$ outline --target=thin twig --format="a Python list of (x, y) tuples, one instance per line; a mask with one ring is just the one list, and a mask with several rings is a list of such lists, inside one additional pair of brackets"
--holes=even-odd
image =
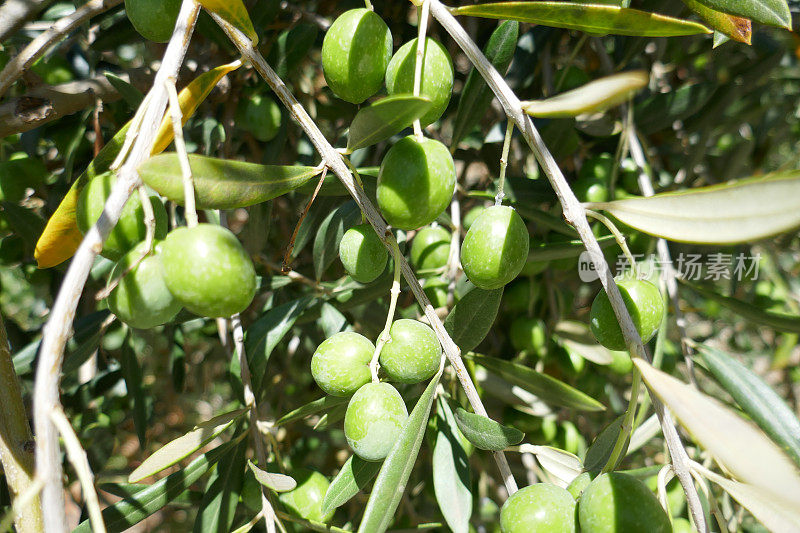
[[(342, 156), (327, 140), (307, 112), (244, 34), (215, 14), (214, 19), (220, 24), (245, 58), (250, 61), (306, 133), (317, 150), (354, 199), (364, 215), (386, 247), (391, 251), (391, 243), (386, 234), (386, 223), (362, 189), (357, 186)], [(455, 372), (475, 413), (486, 416), (488, 415), (461, 357), (460, 350), (446, 331), (443, 324), (423, 290), (413, 270), (402, 255), (399, 261), (403, 275), (442, 345), (443, 349)], [(518, 489), (503, 451), (493, 453), (509, 494), (513, 494)]]
[(98, 497), (94, 484), (94, 479), (88, 459), (72, 426), (61, 408), (57, 408), (51, 414), (51, 420), (61, 434), (67, 454), (67, 457), (75, 470), (81, 486), (89, 515), (92, 531), (99, 533), (105, 533), (106, 529), (102, 515)]
[(397, 301), (401, 291), (400, 284), (401, 273), (398, 259), (401, 254), (396, 239), (392, 238), (392, 257), (395, 263), (394, 270), (394, 276), (392, 286), (390, 290), (390, 303), (384, 328), (378, 338), (376, 344), (372, 359), (369, 364), (373, 383), (379, 382), (378, 370), (379, 368), (379, 358), (385, 344), (391, 340), (390, 334), (390, 330), (393, 323)]
[(193, 0), (184, 0), (173, 35), (168, 45), (159, 71), (152, 89), (150, 103), (142, 121), (142, 129), (125, 164), (120, 168), (117, 180), (111, 191), (101, 215), (96, 223), (86, 234), (67, 271), (44, 331), (37, 367), (34, 395), (34, 418), (36, 438), (36, 461), (37, 475), (43, 479), (42, 504), (46, 533), (66, 532), (65, 504), (62, 484), (62, 467), (56, 430), (50, 418), (50, 413), (60, 407), (59, 384), (65, 346), (75, 317), (76, 308), (95, 257), (102, 249), (103, 243), (119, 218), (121, 212), (131, 193), (140, 184), (136, 168), (149, 157), (168, 99), (164, 85), (165, 78), (176, 75), (185, 55), (199, 11), (199, 5)]
[(53, 45), (58, 42), (67, 34), (82, 24), (90, 18), (106, 11), (122, 2), (124, 0), (91, 0), (77, 10), (54, 23), (49, 29), (38, 36), (21, 51), (18, 55), (11, 59), (0, 73), (0, 98), (4, 95), (11, 85), (38, 59)]
[[(432, 14), (457, 43), (484, 78), (500, 102), (507, 116), (515, 121), (553, 187), (562, 206), (564, 219), (576, 229), (587, 250), (621, 327), (627, 345), (633, 356), (649, 359), (644, 346), (628, 312), (612, 274), (588, 222), (583, 208), (570, 188), (564, 176), (531, 120), (523, 111), (520, 101), (501, 75), (487, 59), (447, 8), (438, 0), (430, 0)], [(660, 420), (665, 440), (670, 453), (673, 466), (687, 497), (688, 504), (699, 530), (705, 532), (707, 528), (701, 504), (689, 470), (688, 457), (669, 413), (657, 398), (653, 398), (653, 403)]]
[(495, 198), (495, 206), (501, 205), (505, 195), (504, 190), (507, 167), (511, 141), (514, 129), (514, 121), (510, 117), (507, 121), (507, 125), (504, 140), (500, 162), (500, 167), (497, 192)]
[(172, 122), (174, 134), (174, 140), (183, 178), (185, 216), (188, 228), (191, 228), (198, 225), (198, 218), (196, 210), (195, 193), (192, 172), (189, 161), (183, 134), (182, 117), (182, 113), (179, 99), (176, 87), (176, 77), (172, 76), (165, 80), (165, 84), (170, 103), (169, 112)]
[(456, 191), (451, 201), (450, 212), (451, 210), (452, 232), (446, 272), (448, 282), (447, 305), (451, 306), (455, 299), (455, 291), (458, 273), (461, 267), (460, 260), (461, 226), (461, 209), (459, 197), (459, 193)]
[(327, 175), (328, 167), (324, 165), (321, 175), (315, 188), (307, 204), (304, 208), (295, 226), (284, 254), (282, 266), (279, 271), (287, 275), (291, 270), (291, 258), (298, 233), (303, 222), (307, 216), (322, 186)]

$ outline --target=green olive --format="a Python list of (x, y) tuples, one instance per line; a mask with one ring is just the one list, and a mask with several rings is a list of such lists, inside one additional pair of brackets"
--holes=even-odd
[[(429, 98), (433, 104), (431, 109), (419, 119), (423, 126), (431, 124), (441, 117), (447, 107), (452, 93), (454, 76), (453, 64), (448, 52), (441, 44), (428, 36), (425, 41), (425, 47), (420, 90), (420, 95)], [(386, 86), (389, 95), (404, 93), (413, 93), (417, 47), (417, 39), (413, 39), (402, 46), (392, 57), (386, 72)]]
[(489, 290), (502, 287), (515, 278), (519, 274), (526, 262), (529, 250), (529, 237), (527, 229), (522, 219), (513, 208), (506, 206), (494, 206), (487, 209), (479, 216), (465, 236), (461, 251), (461, 262), (465, 273), (471, 282), (479, 288)]
[(611, 371), (617, 374), (626, 375), (630, 373), (633, 367), (633, 363), (629, 353), (623, 350), (610, 350), (612, 357), (612, 362), (607, 366)]
[[(659, 290), (654, 284), (646, 280), (625, 277), (617, 281), (624, 303), (643, 342), (647, 342), (654, 336), (661, 324), (665, 310), (663, 299)], [(610, 350), (626, 350), (626, 345), (622, 332), (607, 295), (605, 291), (601, 291), (596, 297), (592, 305), (590, 313), (590, 325), (593, 333), (598, 342)]]
[[(144, 220), (144, 212), (139, 193), (133, 193), (121, 212), (119, 220), (108, 236), (101, 253), (105, 257), (116, 261), (140, 242), (146, 238), (146, 226)], [(97, 176), (86, 184), (78, 198), (75, 214), (77, 223), (81, 232), (85, 234), (99, 218), (104, 209), (105, 203), (117, 178), (111, 171)], [(167, 227), (167, 213), (161, 200), (156, 195), (151, 195), (150, 199), (155, 217), (155, 239), (161, 239), (165, 238)]]
[(303, 469), (294, 470), (291, 474), (297, 483), (295, 489), (280, 494), (278, 498), (289, 512), (306, 520), (325, 523), (329, 522), (335, 513), (335, 508), (324, 514), (322, 512), (322, 502), (330, 484), (327, 478), (320, 473)]
[(371, 378), (369, 364), (373, 356), (375, 345), (365, 337), (355, 332), (339, 332), (322, 342), (316, 350), (312, 357), (311, 368), (312, 375), (319, 386), (328, 394), (333, 396), (346, 397), (352, 395), (361, 387), (369, 382)]
[(669, 519), (653, 493), (640, 481), (634, 477), (623, 473), (614, 472), (600, 475), (590, 483), (581, 496), (578, 508), (578, 514), (581, 533), (639, 533), (643, 531), (658, 533), (666, 533), (672, 531)]
[(127, 15), (137, 32), (147, 39), (156, 42), (165, 42), (169, 40), (173, 33), (182, 2), (178, 0), (125, 0), (125, 6)]
[[(137, 266), (123, 277), (109, 295), (107, 300), (109, 308), (119, 319), (133, 328), (148, 329), (171, 321), (181, 309), (181, 305), (170, 292), (164, 280), (163, 268), (159, 255), (160, 243), (155, 243), (153, 252), (139, 262)], [(109, 284), (117, 279), (139, 260), (146, 247), (146, 243), (142, 242), (125, 255), (116, 264), (109, 275)]]
[(526, 351), (538, 355), (544, 355), (546, 350), (547, 336), (545, 323), (540, 319), (519, 316), (512, 321), (509, 334), (512, 346), (518, 351)]
[(423, 287), (424, 292), (425, 292), (434, 308), (442, 308), (447, 307), (448, 291), (449, 284), (446, 279), (439, 277), (435, 278), (427, 278)]
[(478, 205), (467, 212), (462, 221), (462, 226), (464, 230), (468, 231), (476, 219), (484, 212), (487, 207), (482, 205)]
[(403, 400), (398, 391), (389, 383), (367, 383), (357, 390), (349, 402), (344, 421), (344, 431), (348, 443), (356, 455), (367, 461), (379, 461), (386, 457), (399, 437), (408, 417), (407, 409)]
[(438, 227), (427, 227), (418, 231), (413, 240), (410, 252), (411, 263), (419, 270), (432, 270), (439, 269), (447, 265), (449, 257), (451, 240), (451, 234), (445, 228)]
[(507, 313), (514, 315), (528, 312), (530, 306), (529, 305), (531, 301), (536, 302), (539, 298), (541, 290), (541, 283), (534, 281), (529, 278), (522, 278), (508, 285), (505, 290), (503, 296), (503, 305)]
[(339, 98), (355, 104), (359, 104), (380, 90), (392, 53), (392, 35), (386, 23), (373, 11), (363, 8), (348, 10), (336, 19), (326, 33), (322, 48), (322, 63), (324, 76), (330, 88)]
[(399, 140), (387, 153), (380, 168), (377, 187), (377, 201), (382, 213), (389, 224), (398, 229), (411, 230), (431, 223), (446, 209), (452, 199), (455, 186), (455, 168), (452, 156), (441, 142), (431, 139), (419, 140), (412, 135)]
[(393, 323), (390, 329), (390, 340), (383, 346), (380, 356), (381, 367), (390, 379), (397, 382), (413, 384), (429, 379), (435, 374), (440, 365), (442, 349), (434, 331), (427, 325), (415, 320), (407, 319), (399, 319)]
[(385, 269), (388, 258), (388, 252), (370, 224), (364, 223), (347, 230), (343, 236), (339, 246), (339, 257), (346, 270), (353, 279), (361, 283), (369, 283), (375, 280)]
[(673, 520), (672, 527), (672, 533), (695, 533), (696, 529), (692, 527), (691, 523), (687, 520), (683, 518), (677, 518)]
[(212, 224), (201, 224), (192, 228), (183, 227), (170, 232), (162, 244), (160, 256), (164, 270), (164, 278), (169, 289), (180, 303), (193, 313), (207, 317), (227, 317), (245, 310), (253, 300), (256, 290), (256, 275), (252, 261), (235, 235), (228, 229)]
[(500, 523), (502, 533), (570, 533), (576, 530), (575, 517), (576, 502), (572, 495), (564, 489), (552, 484), (538, 483), (524, 488), (509, 497), (501, 508)]
[(280, 128), (282, 115), (281, 108), (272, 98), (260, 94), (256, 94), (241, 101), (237, 110), (237, 124), (243, 129), (250, 132), (256, 139), (262, 142), (268, 142), (276, 137)]

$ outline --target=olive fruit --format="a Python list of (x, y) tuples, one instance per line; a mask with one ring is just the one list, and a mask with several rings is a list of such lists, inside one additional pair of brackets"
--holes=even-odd
[(328, 338), (319, 345), (312, 357), (311, 366), (312, 375), (319, 386), (329, 395), (342, 397), (350, 396), (371, 380), (371, 373), (369, 367), (375, 348), (372, 342), (365, 337), (355, 332), (339, 332)]
[(377, 185), (377, 202), (388, 223), (398, 229), (407, 230), (416, 229), (431, 223), (446, 209), (452, 199), (455, 186), (455, 166), (449, 150), (441, 142), (431, 139), (419, 140), (411, 134), (397, 142), (387, 153), (380, 168)]
[(572, 495), (564, 489), (552, 484), (542, 483), (537, 483), (521, 489), (507, 499), (501, 509), (500, 516), (500, 525), (502, 533), (550, 533), (554, 532), (567, 533), (575, 531), (575, 514), (576, 502)]
[(289, 512), (306, 520), (325, 523), (329, 522), (335, 513), (335, 508), (324, 514), (322, 512), (322, 502), (330, 484), (327, 478), (321, 473), (304, 469), (292, 471), (292, 476), (298, 484), (293, 490), (279, 494), (279, 500)]
[(438, 227), (426, 227), (417, 232), (412, 242), (410, 253), (411, 263), (419, 270), (432, 270), (444, 267), (448, 262), (450, 250), (451, 238), (451, 234), (445, 228)]
[(325, 78), (330, 88), (339, 98), (355, 104), (359, 104), (380, 90), (392, 53), (392, 37), (389, 28), (379, 15), (368, 9), (360, 8), (350, 10), (339, 16), (328, 30), (323, 41), (322, 52), (322, 65)]
[(521, 316), (513, 320), (510, 327), (510, 338), (512, 346), (518, 351), (525, 351), (537, 354), (543, 354), (546, 348), (547, 338), (545, 322), (539, 319)]
[(441, 359), (442, 349), (434, 331), (427, 325), (416, 320), (408, 319), (399, 319), (393, 323), (390, 329), (390, 340), (383, 346), (380, 356), (381, 367), (388, 377), (394, 381), (411, 384), (426, 380), (433, 376), (439, 368)]
[(156, 42), (165, 42), (169, 40), (173, 33), (181, 5), (181, 0), (125, 0), (126, 14), (137, 32), (147, 39)]
[(427, 278), (423, 287), (424, 292), (428, 297), (431, 303), (434, 308), (442, 308), (447, 306), (448, 292), (449, 283), (443, 278), (440, 277), (436, 278)]
[(479, 216), (465, 236), (461, 251), (461, 262), (465, 273), (471, 282), (477, 287), (488, 290), (502, 287), (512, 280), (519, 274), (526, 262), (529, 250), (529, 237), (527, 229), (522, 219), (513, 208), (506, 206), (493, 206), (488, 208)]
[(385, 458), (399, 437), (408, 417), (407, 408), (399, 392), (389, 383), (374, 383), (370, 382), (358, 389), (349, 402), (344, 419), (344, 430), (346, 439), (356, 455), (367, 461), (378, 461)]
[[(452, 60), (446, 49), (437, 41), (428, 37), (425, 41), (424, 57), (421, 76), (420, 95), (429, 98), (433, 104), (430, 110), (419, 119), (423, 127), (436, 121), (445, 111), (449, 102), (453, 87), (454, 73)], [(413, 93), (417, 46), (417, 39), (413, 39), (402, 46), (392, 57), (386, 72), (386, 85), (388, 94)]]
[(575, 182), (573, 186), (573, 191), (580, 202), (604, 202), (608, 200), (608, 188), (605, 182), (595, 179), (582, 179)]
[(621, 350), (610, 350), (612, 360), (608, 367), (612, 372), (621, 375), (627, 375), (633, 370), (633, 364), (630, 355), (627, 351)]
[(161, 247), (161, 257), (166, 285), (179, 302), (191, 312), (206, 317), (227, 317), (245, 310), (251, 303), (256, 291), (256, 275), (252, 261), (235, 235), (228, 229), (212, 224), (201, 224), (191, 228), (184, 227), (176, 229), (168, 234)]
[[(146, 226), (144, 220), (144, 212), (139, 193), (134, 193), (122, 209), (119, 220), (108, 236), (101, 253), (103, 256), (116, 261), (146, 237)], [(78, 197), (75, 215), (78, 227), (84, 234), (93, 226), (103, 212), (105, 203), (116, 180), (115, 176), (111, 171), (97, 176), (85, 185)], [(156, 195), (151, 195), (150, 199), (155, 218), (155, 239), (162, 239), (166, 236), (167, 224), (167, 212), (162, 202)]]
[(375, 280), (385, 269), (388, 257), (387, 250), (371, 226), (366, 223), (351, 228), (345, 232), (339, 245), (339, 257), (346, 270), (354, 280), (363, 283), (369, 283)]
[(276, 137), (280, 128), (282, 114), (280, 106), (271, 98), (267, 96), (259, 94), (255, 94), (241, 101), (237, 110), (237, 124), (243, 129), (249, 132), (258, 140), (262, 142), (268, 142)]
[(578, 516), (581, 533), (631, 533), (645, 531), (656, 533), (662, 532), (666, 533), (671, 531), (670, 521), (654, 494), (648, 489), (644, 483), (632, 476), (617, 472), (612, 472), (599, 476), (590, 483), (581, 496), (578, 506)]
[(541, 290), (541, 284), (528, 278), (523, 278), (509, 285), (505, 290), (503, 296), (503, 303), (505, 310), (513, 315), (527, 313), (530, 306), (530, 301), (536, 302), (539, 298)]
[(673, 520), (672, 527), (672, 533), (693, 533), (697, 530), (694, 529), (689, 521), (683, 518), (677, 518)]
[[(160, 243), (155, 243), (153, 252), (140, 261), (138, 265), (120, 279), (117, 286), (109, 294), (107, 301), (110, 310), (121, 320), (133, 328), (148, 329), (171, 321), (181, 309), (181, 305), (170, 292), (164, 280), (162, 263), (159, 257)], [(125, 255), (116, 264), (110, 274), (109, 283), (114, 282), (139, 260), (148, 245), (142, 242)]]
[(487, 207), (480, 205), (473, 208), (467, 212), (462, 221), (462, 225), (465, 230), (469, 230), (472, 225), (481, 213), (483, 213)]
[[(664, 303), (659, 289), (649, 281), (626, 277), (617, 280), (617, 285), (635, 326), (644, 343), (648, 342), (655, 334), (660, 326), (665, 310)], [(607, 295), (605, 291), (601, 291), (596, 297), (592, 305), (590, 313), (590, 322), (591, 330), (598, 342), (610, 350), (626, 350), (626, 345), (622, 332)]]

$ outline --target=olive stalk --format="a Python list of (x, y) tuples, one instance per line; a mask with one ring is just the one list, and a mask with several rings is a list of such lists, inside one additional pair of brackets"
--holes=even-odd
[(586, 215), (599, 221), (614, 235), (615, 240), (622, 250), (630, 264), (632, 269), (635, 271), (636, 267), (635, 259), (627, 245), (627, 241), (625, 237), (618, 229), (612, 221), (602, 214), (586, 208)]
[(608, 460), (600, 473), (605, 473), (612, 472), (616, 467), (620, 460), (624, 455), (633, 427), (633, 423), (639, 396), (641, 385), (641, 375), (638, 368), (634, 367), (632, 374), (632, 382), (629, 402), (620, 428), (620, 432), (618, 436)]
[(379, 383), (378, 371), (379, 367), (379, 358), (384, 345), (391, 340), (390, 331), (394, 318), (397, 301), (401, 291), (400, 286), (401, 272), (399, 260), (401, 255), (397, 241), (392, 234), (390, 239), (391, 249), (391, 254), (394, 261), (394, 274), (392, 286), (390, 290), (390, 302), (384, 329), (378, 337), (373, 355), (369, 365), (373, 383)]
[[(602, 250), (591, 230), (584, 209), (570, 188), (564, 176), (529, 116), (524, 113), (519, 99), (505, 81), (503, 77), (488, 60), (448, 9), (438, 0), (428, 0), (431, 4), (431, 13), (458, 44), (486, 81), (500, 102), (508, 118), (515, 120), (522, 134), (549, 180), (563, 208), (563, 216), (577, 231), (587, 250), (614, 311), (629, 349), (634, 356), (649, 359), (645, 349), (603, 255)], [(674, 469), (687, 496), (687, 501), (698, 530), (702, 532), (708, 531), (701, 503), (692, 479), (689, 466), (689, 458), (677, 432), (671, 415), (657, 398), (653, 398), (653, 404), (658, 415)]]
[(185, 216), (189, 229), (198, 225), (193, 178), (183, 134), (182, 115), (179, 99), (175, 83), (175, 77), (171, 76), (166, 79), (164, 83), (169, 97), (169, 111), (172, 122), (174, 134), (174, 140), (183, 178), (184, 194)]
[[(362, 189), (358, 187), (341, 155), (327, 140), (314, 121), (248, 38), (239, 30), (214, 13), (213, 17), (231, 39), (244, 58), (248, 60), (267, 83), (308, 136), (314, 146), (354, 199), (364, 215), (386, 247), (391, 251), (391, 241), (386, 235), (387, 224)], [(457, 376), (475, 413), (484, 416), (488, 415), (475, 386), (461, 357), (460, 350), (445, 329), (443, 324), (423, 290), (413, 270), (404, 257), (400, 256), (398, 261), (403, 275), (425, 314)], [(503, 451), (493, 453), (507, 490), (511, 494), (517, 491), (517, 486)]]
[[(422, 70), (424, 61), (426, 46), (426, 38), (430, 7), (429, 1), (425, 0), (418, 8), (419, 15), (417, 44), (416, 49), (413, 95), (419, 97), (421, 90)], [(413, 121), (414, 134), (421, 143), (424, 139), (420, 119), (418, 118)]]
[(132, 144), (129, 156), (118, 172), (118, 178), (109, 195), (102, 214), (85, 236), (70, 264), (44, 330), (37, 368), (33, 404), (36, 439), (36, 477), (43, 482), (42, 507), (44, 518), (44, 530), (48, 533), (66, 532), (65, 502), (62, 481), (63, 472), (57, 432), (49, 414), (60, 407), (59, 385), (65, 345), (69, 337), (78, 302), (95, 258), (102, 249), (103, 243), (118, 220), (122, 210), (130, 195), (140, 183), (137, 171), (139, 164), (149, 157), (168, 99), (163, 81), (169, 76), (177, 74), (187, 50), (200, 7), (194, 0), (184, 0), (173, 35), (167, 47), (146, 107), (142, 112), (141, 128)]
[(509, 118), (507, 124), (500, 163), (500, 168), (498, 182), (498, 189), (495, 198), (495, 206), (501, 205), (505, 196), (504, 189), (507, 167), (511, 141), (515, 125), (513, 120)]

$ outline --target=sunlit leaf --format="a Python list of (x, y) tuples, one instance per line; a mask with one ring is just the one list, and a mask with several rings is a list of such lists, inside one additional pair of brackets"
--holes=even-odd
[(589, 208), (605, 210), (624, 223), (636, 229), (652, 235), (679, 242), (710, 244), (730, 244), (748, 242), (782, 233), (800, 225), (800, 172), (791, 172), (766, 178), (752, 179), (676, 192), (663, 193), (647, 198), (633, 198), (604, 203), (590, 203)]
[(299, 419), (305, 418), (312, 415), (326, 412), (330, 409), (336, 406), (348, 403), (350, 398), (344, 397), (340, 397), (327, 396), (310, 402), (284, 415), (275, 422), (275, 426), (280, 426)]
[(503, 292), (503, 288), (487, 290), (474, 287), (462, 297), (445, 319), (444, 326), (454, 341), (463, 352), (471, 351), (486, 337), (494, 322), (498, 312)]
[(646, 71), (631, 71), (617, 74), (596, 80), (577, 88), (546, 99), (523, 102), (523, 110), (531, 116), (545, 118), (564, 118), (602, 111), (625, 102), (635, 93), (647, 86), (650, 77)]
[(247, 10), (242, 0), (198, 0), (198, 3), (207, 10), (219, 16), (227, 22), (241, 31), (252, 40), (253, 47), (258, 43), (258, 38)]
[(791, 30), (791, 15), (788, 4), (786, 0), (696, 0), (706, 6), (717, 11), (751, 19), (755, 22), (763, 24), (785, 28)]
[[(737, 41), (749, 44), (751, 43), (752, 29), (752, 24), (749, 19), (735, 16), (712, 9), (705, 5), (700, 0), (682, 0), (687, 6), (699, 16), (713, 29)], [(715, 47), (718, 46), (715, 34)]]
[(239, 409), (215, 417), (198, 425), (190, 432), (169, 442), (151, 455), (128, 476), (128, 483), (134, 483), (160, 472), (184, 459), (204, 446), (231, 426), (235, 420), (247, 411), (246, 409)]
[(467, 533), (469, 529), (469, 522), (472, 512), (472, 495), (470, 489), (470, 472), (468, 456), (461, 443), (458, 426), (454, 415), (448, 403), (443, 397), (439, 396), (437, 400), (437, 430), (432, 460), (432, 474), (436, 499), (440, 510), (451, 530), (455, 533)]
[(411, 125), (413, 121), (426, 113), (431, 108), (432, 103), (428, 98), (406, 94), (398, 94), (383, 98), (359, 110), (352, 122), (349, 129), (347, 150), (349, 154), (358, 149), (373, 145), (389, 138)]
[(522, 441), (525, 434), (515, 428), (504, 426), (488, 417), (468, 412), (461, 408), (455, 410), (455, 419), (460, 431), (473, 445), (480, 449), (492, 451), (501, 451)]
[(589, 32), (597, 34), (609, 34), (658, 37), (678, 36), (711, 33), (709, 29), (701, 24), (694, 22), (618, 6), (555, 1), (537, 1), (535, 2), (503, 2), (462, 6), (455, 9), (455, 14), (491, 18), (516, 20), (522, 22)]
[(268, 472), (260, 468), (250, 461), (248, 459), (247, 465), (254, 475), (255, 479), (263, 486), (276, 492), (285, 492), (293, 490), (297, 485), (296, 481), (290, 476), (282, 474)]
[(566, 487), (580, 474), (584, 471), (583, 464), (579, 458), (570, 452), (549, 446), (545, 446), (526, 444), (522, 444), (519, 448), (520, 453), (531, 453), (535, 455), (537, 460), (545, 471), (551, 475), (559, 486)]
[(763, 434), (756, 426), (716, 400), (707, 396), (686, 384), (653, 367), (641, 359), (634, 361), (651, 391), (670, 409), (679, 423), (691, 434), (693, 438), (711, 454), (722, 467), (741, 481), (758, 487), (767, 493), (782, 496), (800, 507), (800, 476), (795, 465), (783, 451)]
[(331, 510), (339, 507), (348, 501), (364, 488), (377, 474), (382, 466), (382, 462), (366, 461), (353, 454), (345, 463), (331, 482), (327, 490), (322, 503), (322, 513), (326, 514)]

